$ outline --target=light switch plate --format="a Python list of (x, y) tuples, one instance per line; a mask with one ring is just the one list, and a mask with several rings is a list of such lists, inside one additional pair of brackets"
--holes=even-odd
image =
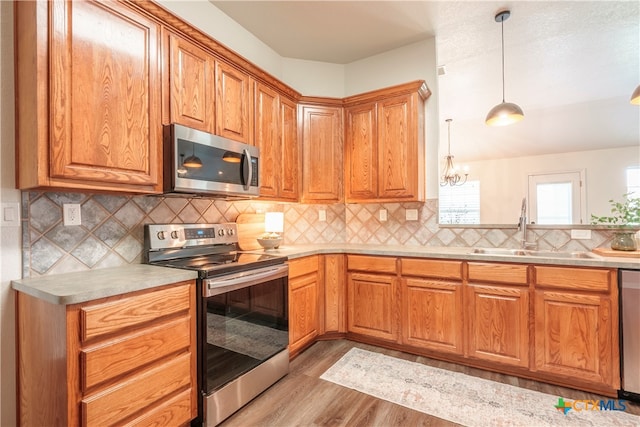
[(591, 239), (591, 230), (587, 229), (572, 229), (571, 232), (571, 238), (574, 239)]
[(2, 215), (0, 223), (0, 226), (5, 227), (20, 227), (20, 203), (2, 203), (1, 206)]
[(417, 221), (418, 219), (418, 210), (416, 209), (406, 209), (405, 214), (405, 219), (408, 221)]
[(381, 209), (379, 212), (379, 220), (383, 222), (387, 221), (387, 210), (385, 209)]
[(327, 218), (326, 217), (326, 210), (319, 210), (318, 213), (318, 220), (321, 222), (326, 222)]

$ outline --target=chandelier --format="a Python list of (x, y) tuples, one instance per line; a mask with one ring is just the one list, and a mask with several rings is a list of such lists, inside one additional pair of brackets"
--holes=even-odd
[(451, 155), (450, 148), (450, 124), (453, 119), (446, 119), (448, 126), (448, 154), (445, 158), (445, 165), (443, 174), (440, 181), (440, 186), (444, 186), (448, 185), (453, 186), (460, 186), (466, 183), (468, 175), (468, 173), (464, 173), (464, 179), (462, 179), (461, 175), (457, 172), (455, 167), (453, 161), (454, 156)]

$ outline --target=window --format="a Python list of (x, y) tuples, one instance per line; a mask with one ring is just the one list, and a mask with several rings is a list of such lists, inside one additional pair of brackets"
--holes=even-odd
[(529, 175), (528, 186), (529, 211), (528, 219), (530, 223), (541, 224), (580, 224), (585, 223), (586, 213), (586, 207), (584, 201), (586, 197), (583, 184), (585, 171), (535, 174)]
[(476, 224), (480, 223), (480, 181), (468, 181), (464, 184), (460, 186), (450, 186), (440, 187), (439, 200), (439, 224)]
[(631, 193), (631, 198), (640, 198), (640, 166), (636, 166), (634, 167), (629, 167), (626, 169), (626, 173), (627, 193)]

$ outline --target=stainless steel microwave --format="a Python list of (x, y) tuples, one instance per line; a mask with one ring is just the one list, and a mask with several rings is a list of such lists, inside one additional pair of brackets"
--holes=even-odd
[(199, 195), (231, 199), (259, 197), (259, 148), (177, 124), (172, 124), (164, 127), (164, 195)]

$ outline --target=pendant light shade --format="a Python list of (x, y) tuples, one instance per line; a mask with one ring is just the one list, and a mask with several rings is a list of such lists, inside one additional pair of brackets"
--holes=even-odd
[(505, 102), (504, 52), (504, 21), (510, 17), (510, 11), (506, 10), (498, 13), (495, 17), (495, 21), (501, 23), (502, 35), (502, 102), (491, 109), (488, 114), (485, 120), (485, 123), (490, 126), (503, 126), (518, 122), (524, 118), (524, 114), (521, 108), (517, 104)]
[(191, 156), (187, 157), (184, 161), (183, 165), (187, 167), (194, 168), (201, 168), (202, 166), (202, 161), (196, 156)]
[(519, 121), (524, 118), (524, 114), (521, 108), (517, 104), (511, 103), (503, 102), (495, 106), (490, 110), (486, 118), (486, 124), (490, 126), (505, 126)]
[(631, 96), (630, 103), (636, 105), (640, 105), (640, 85), (638, 85)]
[(192, 151), (193, 149), (192, 155), (183, 160), (183, 166), (191, 168), (201, 168), (203, 165), (201, 159), (195, 155), (195, 144), (192, 144)]

